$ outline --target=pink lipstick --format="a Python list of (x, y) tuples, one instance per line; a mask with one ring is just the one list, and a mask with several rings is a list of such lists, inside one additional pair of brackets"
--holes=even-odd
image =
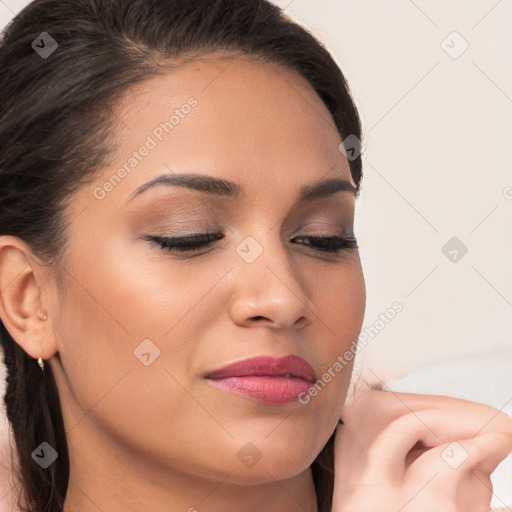
[(308, 392), (316, 380), (314, 369), (306, 360), (294, 355), (283, 356), (285, 357), (262, 356), (246, 359), (208, 373), (206, 377), (211, 383), (220, 388), (246, 397), (258, 402), (277, 405), (290, 403), (298, 401), (300, 394)]

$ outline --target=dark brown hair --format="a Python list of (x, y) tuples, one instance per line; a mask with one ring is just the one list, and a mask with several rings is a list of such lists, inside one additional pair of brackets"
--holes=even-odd
[[(67, 242), (65, 209), (73, 193), (93, 180), (109, 163), (115, 144), (115, 105), (129, 88), (153, 76), (170, 71), (166, 64), (180, 57), (197, 57), (219, 50), (257, 58), (294, 70), (309, 82), (329, 110), (342, 140), (352, 135), (361, 141), (361, 123), (344, 76), (324, 45), (308, 31), (290, 19), (280, 8), (266, 0), (35, 0), (22, 10), (3, 31), (0, 45), (0, 234), (20, 237), (51, 271), (61, 285), (62, 264)], [(16, 447), (16, 474), (20, 482), (19, 508), (32, 512), (61, 512), (66, 494), (69, 477), (69, 461), (66, 436), (58, 392), (48, 363), (43, 373), (35, 361), (19, 346), (0, 321), (0, 339), (7, 369), (5, 405)], [(333, 434), (312, 465), (319, 512), (330, 512), (333, 490)], [(58, 458), (48, 469), (42, 469), (32, 458), (31, 453), (45, 440), (58, 452)], [(47, 32), (59, 45), (46, 59), (32, 45)], [(359, 194), (362, 171), (361, 157), (349, 160), (351, 173)]]

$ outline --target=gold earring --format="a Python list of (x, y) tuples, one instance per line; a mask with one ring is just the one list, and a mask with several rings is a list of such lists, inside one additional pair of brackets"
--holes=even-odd
[[(44, 361), (41, 357), (39, 358), (38, 358), (37, 362), (43, 372), (44, 372)], [(38, 312), (38, 315), (41, 320), (46, 321), (47, 319), (48, 318), (46, 313), (44, 313)]]

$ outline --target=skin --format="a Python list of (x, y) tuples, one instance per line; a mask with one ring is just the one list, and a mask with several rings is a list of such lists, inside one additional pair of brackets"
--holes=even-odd
[[(335, 479), (332, 512), (365, 512), (376, 508), (381, 512), (488, 512), (493, 494), (491, 475), (499, 463), (512, 451), (512, 420), (503, 412), (487, 405), (451, 397), (361, 389), (349, 396), (342, 410), (343, 424), (337, 428), (334, 444), (335, 454)], [(495, 495), (504, 504), (504, 496)]]
[[(34, 358), (42, 356), (54, 372), (61, 399), (70, 453), (71, 473), (65, 511), (167, 511), (172, 510), (245, 511), (316, 511), (315, 493), (310, 466), (338, 424), (353, 367), (351, 361), (308, 404), (266, 405), (216, 388), (204, 379), (204, 373), (255, 355), (297, 354), (311, 363), (318, 379), (356, 341), (362, 325), (366, 296), (358, 249), (343, 250), (335, 257), (291, 238), (316, 232), (329, 236), (353, 232), (355, 196), (346, 190), (299, 207), (294, 206), (300, 187), (330, 178), (342, 178), (353, 183), (346, 157), (338, 150), (341, 140), (328, 111), (309, 84), (297, 74), (276, 65), (237, 58), (229, 61), (213, 54), (137, 86), (120, 100), (117, 110), (116, 150), (112, 163), (93, 184), (76, 193), (66, 213), (71, 220), (63, 290), (21, 239), (0, 237), (0, 280), (10, 285), (2, 292), (1, 316), (16, 341)], [(239, 200), (217, 197), (175, 186), (157, 186), (128, 201), (136, 189), (156, 176), (167, 172), (204, 174), (237, 182), (247, 191)], [(154, 129), (193, 96), (199, 104), (102, 200), (93, 195), (146, 140)], [(210, 232), (221, 232), (226, 236), (195, 258), (161, 249), (143, 236), (204, 233), (207, 222)], [(143, 339), (151, 339), (161, 355), (146, 367), (133, 354)], [(264, 251), (249, 265), (235, 250), (250, 235)], [(236, 454), (250, 441), (263, 457), (251, 468), (242, 464)]]

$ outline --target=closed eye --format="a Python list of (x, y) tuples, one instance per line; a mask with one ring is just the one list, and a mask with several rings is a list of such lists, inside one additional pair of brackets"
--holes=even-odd
[[(156, 243), (161, 249), (172, 252), (186, 253), (188, 252), (193, 253), (205, 248), (210, 247), (215, 242), (225, 237), (222, 233), (203, 233), (179, 237), (153, 236), (147, 236), (143, 239)], [(303, 241), (305, 245), (310, 246), (319, 252), (338, 254), (341, 250), (358, 249), (358, 244), (356, 239), (353, 235), (347, 236), (321, 236), (316, 233), (308, 236), (302, 235), (293, 238), (292, 241)]]
[(316, 249), (325, 252), (337, 253), (345, 249), (358, 249), (358, 244), (356, 238), (353, 236), (332, 236), (328, 237), (315, 235), (313, 236), (299, 236), (294, 238), (293, 240), (310, 240), (306, 245), (311, 245)]

